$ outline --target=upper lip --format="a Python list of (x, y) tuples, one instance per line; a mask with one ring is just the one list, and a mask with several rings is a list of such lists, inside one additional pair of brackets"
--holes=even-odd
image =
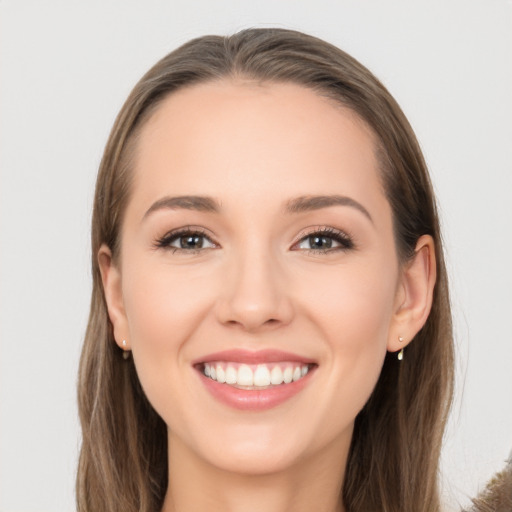
[(267, 363), (276, 362), (296, 362), (306, 364), (316, 363), (313, 359), (296, 354), (275, 349), (269, 349), (253, 351), (240, 349), (230, 349), (209, 354), (193, 361), (192, 365), (217, 361), (227, 361), (249, 364)]

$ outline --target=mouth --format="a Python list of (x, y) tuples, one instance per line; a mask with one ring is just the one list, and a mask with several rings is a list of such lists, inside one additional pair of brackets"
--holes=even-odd
[(238, 350), (231, 350), (209, 355), (201, 361), (196, 361), (193, 365), (206, 388), (216, 399), (233, 408), (247, 410), (265, 410), (276, 406), (291, 398), (301, 391), (307, 385), (318, 365), (314, 361), (292, 354), (276, 351), (268, 351), (250, 352)]
[(284, 385), (299, 381), (305, 377), (313, 367), (313, 364), (305, 364), (290, 362), (284, 362), (265, 364), (244, 364), (235, 362), (219, 361), (214, 361), (199, 365), (199, 369), (203, 374), (206, 377), (221, 384), (225, 384), (239, 389), (252, 390), (261, 390)]

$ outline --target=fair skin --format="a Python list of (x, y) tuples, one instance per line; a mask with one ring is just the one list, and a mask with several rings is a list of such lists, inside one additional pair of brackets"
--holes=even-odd
[[(257, 84), (241, 81), (223, 81), (186, 88), (165, 99), (143, 128), (137, 146), (131, 194), (122, 226), (120, 258), (113, 259), (109, 248), (103, 245), (98, 256), (116, 342), (130, 349), (146, 396), (168, 426), (169, 456), (169, 485), (163, 511), (343, 511), (340, 494), (355, 418), (375, 387), (386, 352), (400, 350), (412, 339), (428, 317), (436, 274), (432, 238), (420, 237), (414, 258), (403, 265), (398, 261), (393, 235), (391, 209), (382, 189), (372, 133), (356, 115), (309, 90), (293, 84)], [(298, 382), (277, 384), (277, 397), (289, 385), (298, 389), (275, 403), (261, 404), (269, 388), (215, 382), (204, 374), (209, 355), (228, 350), (228, 355), (214, 357), (213, 365), (240, 367), (233, 353), (249, 354), (254, 367), (299, 366)], [(266, 349), (291, 354), (266, 361)], [(251, 407), (238, 405), (244, 394), (254, 397)], [(220, 389), (228, 398), (222, 401), (211, 389)]]

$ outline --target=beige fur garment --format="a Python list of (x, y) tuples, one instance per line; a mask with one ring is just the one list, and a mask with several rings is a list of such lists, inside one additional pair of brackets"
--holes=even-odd
[(512, 512), (512, 452), (506, 466), (503, 470), (495, 475), (488, 483), (486, 487), (473, 501), (473, 507), (462, 512)]

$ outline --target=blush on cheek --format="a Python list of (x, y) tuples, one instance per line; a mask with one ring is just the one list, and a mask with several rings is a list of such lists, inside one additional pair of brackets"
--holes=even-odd
[(177, 375), (177, 369), (181, 371), (180, 359), (182, 355), (182, 347), (188, 346), (190, 339), (200, 323), (211, 301), (211, 288), (207, 286), (192, 286), (174, 269), (159, 269), (139, 266), (124, 283), (125, 310), (129, 328), (130, 343), (138, 376), (144, 390), (153, 407), (165, 418), (165, 410), (174, 410), (168, 405), (175, 399), (169, 391), (182, 385)]
[(317, 323), (329, 328), (334, 336), (336, 332), (348, 345), (359, 351), (366, 346), (386, 344), (388, 331), (392, 317), (393, 298), (387, 290), (374, 286), (365, 287), (361, 286), (350, 287), (348, 283), (340, 283), (339, 287), (328, 291), (315, 297), (315, 301), (318, 306), (316, 310), (322, 317), (322, 321)]
[(315, 324), (326, 326), (325, 338), (332, 340), (331, 348), (335, 374), (342, 376), (338, 389), (341, 393), (343, 403), (356, 415), (365, 404), (372, 392), (380, 374), (386, 353), (389, 329), (392, 317), (392, 298), (387, 290), (378, 287), (368, 288), (362, 286), (352, 288), (350, 293), (336, 293), (334, 298), (324, 298), (317, 310), (323, 315), (317, 318)]

